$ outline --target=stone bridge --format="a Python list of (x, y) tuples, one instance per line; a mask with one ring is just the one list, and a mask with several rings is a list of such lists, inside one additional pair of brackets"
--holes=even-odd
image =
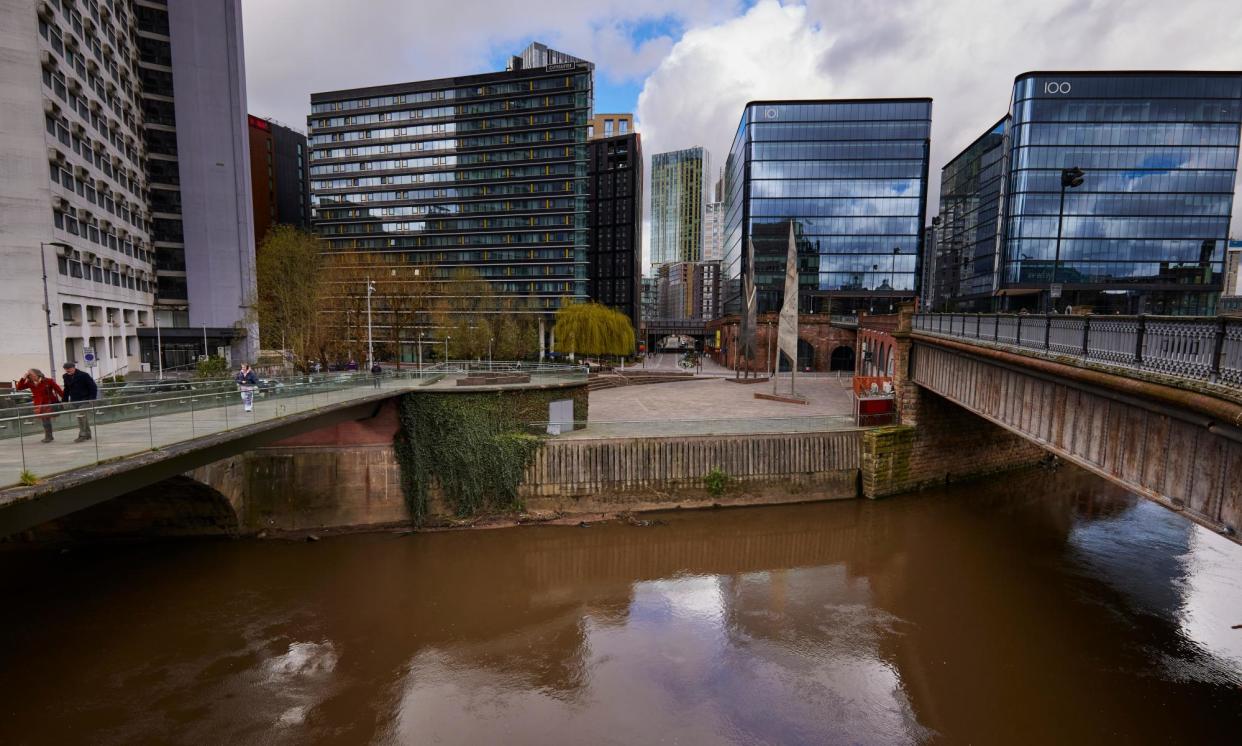
[[(194, 393), (98, 406), (90, 412), (95, 438), (84, 443), (72, 442), (74, 411), (56, 416), (66, 428), (53, 443), (42, 443), (27, 434), (40, 429), (31, 413), (0, 420), (9, 430), (0, 430), (0, 476), (10, 487), (0, 489), (0, 538), (51, 522), (73, 534), (91, 533), (94, 527), (117, 529), (133, 523), (163, 534), (233, 533), (243, 509), (239, 486), (245, 482), (239, 454), (309, 436), (330, 437), (336, 445), (381, 442), (390, 450), (396, 421), (395, 398), (413, 391), (479, 392), (504, 390), (587, 389), (586, 370), (573, 366), (526, 366), (530, 382), (473, 386), (458, 385), (463, 378), (477, 377), (476, 367), (498, 368), (485, 362), (417, 372), (387, 373), (377, 379), (364, 375), (323, 377), (260, 394), (251, 412), (244, 411), (237, 392)], [(126, 501), (109, 502), (123, 494)]]
[[(874, 487), (879, 494), (938, 480), (932, 463), (968, 471), (970, 461), (979, 466), (1032, 459), (1032, 445), (1080, 466), (1134, 492), (1161, 503), (1214, 530), (1236, 537), (1242, 512), (1242, 319), (941, 314), (915, 314), (909, 306), (891, 335), (895, 361), (894, 379), (901, 422), (914, 430), (895, 429), (885, 442), (873, 441), (871, 457), (890, 461), (892, 482)], [(962, 419), (958, 407), (996, 426), (991, 436)]]

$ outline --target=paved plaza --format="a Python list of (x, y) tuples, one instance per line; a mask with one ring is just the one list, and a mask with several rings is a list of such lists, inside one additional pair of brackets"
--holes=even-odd
[[(720, 377), (680, 382), (627, 386), (591, 392), (588, 427), (562, 436), (567, 438), (626, 437), (676, 435), (819, 431), (853, 427), (851, 379), (832, 377), (798, 377), (797, 392), (811, 401), (802, 405), (753, 398), (755, 392), (772, 393), (772, 383), (736, 384)], [(782, 393), (788, 392), (788, 379), (783, 377), (778, 384)]]

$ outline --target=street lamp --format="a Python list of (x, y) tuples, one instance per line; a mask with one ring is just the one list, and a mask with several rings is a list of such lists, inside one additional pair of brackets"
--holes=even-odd
[(444, 342), (445, 346), (445, 364), (447, 370), (447, 366), (449, 359), (449, 340), (451, 340), (451, 335), (446, 335)]
[[(896, 293), (895, 268), (895, 263), (897, 255), (901, 252), (900, 247), (894, 247), (890, 273), (890, 282), (892, 291)], [(890, 308), (893, 306), (890, 300)]]
[(772, 332), (772, 323), (769, 319), (767, 326), (766, 342), (767, 340), (766, 366), (769, 378), (773, 377), (775, 370), (771, 354)]
[(423, 367), (422, 354), (421, 350), (424, 336), (424, 332), (420, 331), (418, 341), (418, 368), (421, 373)]
[(55, 370), (54, 345), (52, 329), (56, 324), (52, 321), (52, 315), (49, 296), (45, 248), (51, 246), (71, 251), (72, 247), (62, 242), (40, 242), (40, 256), (41, 260), (45, 315), (46, 319), (49, 362), (49, 376), (55, 379)]
[(492, 355), (492, 348), (494, 341), (494, 337), (489, 339), (489, 370), (491, 369), (493, 360)]
[(374, 283), (367, 276), (366, 281), (366, 290), (367, 294), (366, 298), (367, 316), (367, 347), (368, 351), (367, 370), (371, 370), (374, 365), (373, 353), (372, 324), (371, 297), (375, 289)]
[(1077, 166), (1061, 170), (1061, 182), (1058, 221), (1058, 228), (1052, 274), (1049, 285), (1048, 307), (1044, 311), (1051, 310), (1055, 305), (1053, 296), (1054, 286), (1057, 282), (1059, 271), (1065, 196), (1066, 189), (1080, 186), (1084, 181), (1085, 172)]

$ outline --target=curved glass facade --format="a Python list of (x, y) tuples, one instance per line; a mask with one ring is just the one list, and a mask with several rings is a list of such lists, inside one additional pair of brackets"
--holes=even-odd
[[(1063, 297), (1056, 305), (1089, 305), (1103, 312), (1144, 313), (1210, 313), (1222, 286), (1225, 248), (1228, 238), (1242, 122), (1242, 73), (1033, 73), (1017, 78), (1011, 106), (1003, 232), (1005, 249), (996, 284), (1015, 306), (1033, 303), (1053, 281), (1063, 286)], [(1085, 170), (1083, 185), (1065, 191), (1059, 257), (1057, 249), (1062, 169), (1075, 167)]]
[(724, 258), (725, 312), (734, 313), (741, 307), (739, 293), (747, 237), (755, 242), (755, 275), (760, 313), (776, 311), (782, 303), (788, 235), (792, 224), (798, 246), (803, 311), (827, 310), (827, 298), (838, 308), (869, 307), (878, 299), (884, 304), (915, 294), (923, 232), (931, 114), (931, 99), (880, 99), (870, 100), (759, 102), (746, 106), (726, 164)]
[(1003, 160), (1006, 119), (998, 123), (945, 166), (942, 172), (940, 203), (940, 222), (937, 232), (937, 244), (934, 248), (934, 267), (932, 286), (920, 290), (934, 308), (943, 309), (950, 298), (954, 300), (955, 308), (963, 310), (986, 310), (990, 308), (997, 262), (999, 199), (1003, 182)]

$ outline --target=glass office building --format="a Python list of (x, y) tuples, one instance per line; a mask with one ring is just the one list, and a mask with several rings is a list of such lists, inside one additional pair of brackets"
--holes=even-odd
[(676, 151), (653, 154), (651, 169), (651, 242), (653, 267), (673, 262), (700, 261), (702, 257), (706, 187), (710, 164), (710, 157), (703, 147), (695, 147)]
[[(392, 261), (418, 266), (420, 278), (452, 296), (451, 284), (464, 268), (492, 287), (491, 312), (548, 315), (566, 303), (587, 300), (588, 196), (587, 126), (592, 104), (592, 64), (534, 43), (503, 72), (312, 94), (308, 121), (313, 222), (328, 251), (380, 253)], [(386, 330), (389, 326), (381, 319), (375, 325)]]
[(997, 262), (997, 227), (1003, 172), (1004, 139), (1008, 117), (997, 123), (942, 168), (939, 223), (936, 227), (934, 245), (927, 247), (929, 264), (934, 265), (933, 280), (920, 290), (929, 307), (945, 311), (951, 304), (954, 310), (981, 311), (991, 309)]
[(922, 246), (932, 101), (925, 99), (896, 99), (752, 102), (745, 107), (726, 165), (723, 289), (725, 313), (737, 313), (741, 310), (740, 283), (745, 267), (746, 240), (752, 239), (755, 247), (754, 270), (760, 314), (778, 310), (782, 304), (788, 236), (792, 225), (799, 253), (800, 309), (804, 312), (863, 309), (887, 312), (897, 301), (915, 296)]
[[(1038, 308), (1051, 294), (1050, 283), (1062, 286), (1057, 308), (1088, 306), (1101, 313), (1212, 314), (1222, 286), (1242, 122), (1242, 73), (1156, 72), (1031, 72), (1017, 77), (1011, 105), (1003, 227), (1004, 250), (996, 286), (1006, 308)], [(1082, 186), (1066, 189), (1059, 256), (1057, 251), (1062, 169), (1076, 167), (1085, 171)]]

